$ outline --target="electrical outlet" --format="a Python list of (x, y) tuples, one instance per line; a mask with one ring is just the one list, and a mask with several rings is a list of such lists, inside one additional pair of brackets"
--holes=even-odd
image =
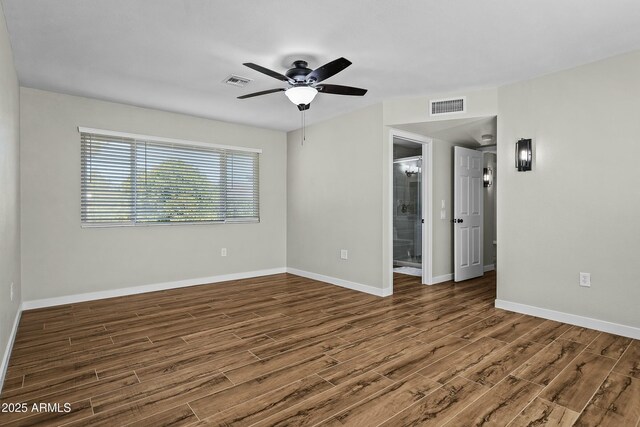
[(227, 255), (227, 248), (222, 248), (221, 251), (221, 255), (222, 257), (226, 257)]
[(590, 273), (588, 273), (580, 272), (579, 279), (579, 285), (583, 287), (590, 287), (591, 285), (591, 277)]
[(10, 286), (10, 300), (13, 301), (14, 297), (14, 283), (12, 282)]
[(348, 251), (346, 249), (342, 249), (340, 252), (340, 258), (344, 260), (347, 260), (348, 258)]

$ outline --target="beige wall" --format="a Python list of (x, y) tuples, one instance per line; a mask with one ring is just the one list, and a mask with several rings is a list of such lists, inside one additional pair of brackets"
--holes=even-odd
[[(60, 94), (21, 88), (22, 261), (24, 300), (30, 300), (244, 272), (284, 267), (286, 262), (286, 140), (284, 133)], [(80, 228), (80, 147), (78, 126), (82, 126), (198, 141), (262, 148), (260, 171), (261, 199), (261, 222), (257, 224), (187, 225), (138, 227)], [(219, 254), (222, 247), (228, 248), (228, 256), (223, 258)]]
[[(473, 90), (456, 93), (438, 94), (426, 97), (402, 98), (385, 101), (383, 111), (383, 119), (385, 125), (393, 125), (411, 123), (419, 123), (431, 121), (438, 121), (463, 118), (492, 116), (496, 115), (497, 109), (497, 91), (494, 87), (489, 89)], [(429, 101), (447, 98), (466, 97), (466, 113), (446, 114), (434, 117), (429, 114)]]
[[(638, 160), (640, 156), (640, 51), (562, 72), (499, 88), (498, 145), (498, 162), (500, 173), (498, 189), (498, 299), (505, 300), (640, 328), (638, 262), (640, 251), (640, 194)], [(532, 138), (534, 146), (534, 166), (531, 172), (516, 172), (513, 162), (514, 142), (521, 137)], [(592, 288), (578, 287), (579, 272), (591, 272)]]
[(492, 168), (493, 174), (493, 184), (488, 187), (483, 187), (484, 201), (483, 205), (484, 209), (483, 225), (484, 229), (484, 241), (483, 250), (484, 266), (495, 265), (496, 248), (493, 243), (496, 238), (496, 203), (497, 169), (496, 165), (497, 157), (495, 153), (483, 153), (484, 167)]
[[(432, 219), (433, 240), (432, 275), (436, 279), (453, 273), (453, 229), (451, 221), (453, 217), (453, 152), (455, 144), (447, 141), (439, 140), (433, 140), (433, 165), (432, 206), (433, 210)], [(441, 200), (445, 200), (446, 219), (440, 219)]]
[[(382, 288), (382, 211), (381, 207), (382, 165), (381, 142), (382, 138), (382, 107), (380, 104), (307, 127), (306, 140), (302, 145), (300, 130), (288, 133), (287, 175), (288, 195), (287, 202), (287, 266), (293, 268), (378, 288)], [(340, 260), (340, 249), (348, 249), (348, 260)]]
[[(13, 325), (20, 306), (21, 296), (19, 200), (19, 96), (18, 83), (14, 66), (12, 52), (4, 18), (4, 13), (0, 3), (0, 359), (0, 390), (4, 376), (4, 368), (2, 364), (8, 356), (8, 346)], [(14, 299), (10, 300), (10, 285), (14, 282)]]

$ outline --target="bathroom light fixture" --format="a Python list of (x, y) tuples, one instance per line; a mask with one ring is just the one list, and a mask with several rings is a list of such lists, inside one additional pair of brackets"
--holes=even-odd
[(516, 142), (515, 156), (516, 167), (518, 171), (530, 171), (532, 167), (532, 139), (521, 139)]
[(484, 187), (488, 187), (492, 185), (492, 180), (493, 182), (492, 175), (492, 169), (490, 168), (483, 168), (483, 181)]
[(309, 86), (295, 86), (286, 90), (285, 93), (289, 100), (296, 105), (307, 105), (311, 103), (315, 97), (319, 90)]
[(408, 178), (421, 172), (421, 168), (419, 166), (415, 165), (411, 166), (406, 166), (405, 173)]
[(483, 134), (481, 137), (481, 141), (486, 144), (492, 142), (493, 140), (493, 135), (491, 134)]

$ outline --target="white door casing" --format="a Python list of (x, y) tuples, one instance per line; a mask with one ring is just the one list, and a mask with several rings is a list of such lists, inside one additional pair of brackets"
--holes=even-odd
[(481, 152), (461, 147), (454, 147), (454, 214), (452, 222), (454, 227), (454, 281), (462, 281), (483, 275), (483, 185), (482, 181), (483, 165), (483, 156)]
[(432, 196), (432, 147), (430, 139), (429, 142), (422, 143), (421, 194), (422, 252), (422, 274), (421, 283), (427, 285), (432, 284), (432, 249), (431, 238), (432, 234), (431, 225), (431, 212), (432, 206), (431, 202)]

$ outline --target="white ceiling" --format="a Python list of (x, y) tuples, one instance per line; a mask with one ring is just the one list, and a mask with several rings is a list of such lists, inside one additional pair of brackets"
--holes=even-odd
[[(278, 87), (282, 83), (240, 65), (250, 61), (283, 73), (293, 58), (309, 58), (311, 69), (344, 55), (354, 64), (325, 82), (369, 88), (364, 98), (319, 94), (306, 115), (309, 124), (391, 98), (418, 96), (498, 85), (556, 71), (640, 48), (640, 0), (452, 0), (406, 0), (397, 2), (380, 0), (259, 0), (212, 1), (197, 0), (2, 0), (20, 82), (25, 86), (288, 131), (300, 126), (300, 112), (280, 93), (244, 100), (235, 99), (241, 94)], [(243, 89), (220, 83), (232, 72), (255, 80)]]

